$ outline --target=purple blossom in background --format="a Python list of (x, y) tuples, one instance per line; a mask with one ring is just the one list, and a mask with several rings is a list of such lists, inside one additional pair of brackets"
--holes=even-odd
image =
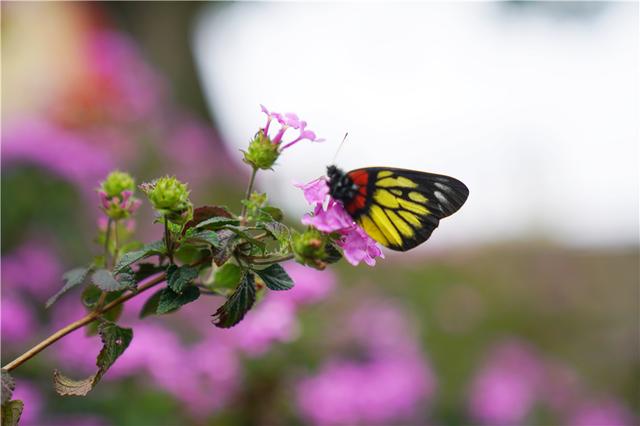
[(11, 345), (18, 344), (23, 344), (31, 340), (38, 327), (33, 311), (21, 298), (7, 294), (7, 292), (3, 292), (1, 307), (1, 325), (2, 343)]
[(61, 286), (63, 270), (54, 251), (46, 242), (38, 240), (32, 240), (23, 244), (15, 250), (2, 257), (2, 282), (4, 291), (25, 291), (40, 301), (44, 301)]
[(21, 163), (33, 164), (43, 168), (59, 176), (78, 187), (91, 192), (98, 181), (114, 167), (113, 156), (102, 147), (88, 143), (87, 139), (80, 134), (56, 126), (44, 120), (38, 119), (31, 119), (5, 125), (2, 131), (2, 161), (3, 167), (10, 166)]
[(24, 407), (19, 424), (22, 426), (42, 426), (43, 397), (39, 390), (30, 382), (17, 378), (16, 383), (15, 391), (13, 392), (12, 399), (23, 401)]
[(567, 423), (570, 426), (629, 426), (639, 424), (634, 421), (633, 416), (624, 406), (613, 400), (602, 400), (598, 401), (591, 401), (580, 404), (571, 415)]
[(521, 423), (531, 410), (539, 395), (543, 367), (532, 349), (525, 344), (518, 342), (508, 342), (499, 345), (491, 351), (487, 361), (473, 381), (470, 392), (469, 410), (473, 418), (479, 422), (489, 425), (511, 425)]
[(295, 262), (289, 262), (283, 265), (294, 282), (294, 287), (287, 291), (272, 294), (273, 297), (281, 301), (285, 301), (296, 306), (300, 306), (308, 304), (316, 303), (328, 297), (334, 290), (336, 286), (336, 275), (330, 270), (320, 271), (306, 267)]
[(303, 216), (301, 223), (311, 226), (325, 233), (339, 232), (343, 237), (336, 242), (342, 247), (345, 258), (348, 262), (355, 266), (363, 261), (370, 266), (374, 266), (376, 262), (375, 257), (385, 257), (375, 240), (368, 236), (364, 230), (358, 226), (344, 208), (341, 202), (332, 199), (329, 194), (329, 189), (326, 179), (322, 177), (306, 184), (294, 184), (298, 188), (302, 189), (306, 200), (314, 206), (314, 213)]
[[(307, 124), (306, 121), (300, 120), (296, 114), (292, 113), (288, 113), (282, 114), (274, 112), (270, 112), (264, 105), (261, 105), (261, 111), (267, 115), (267, 121), (262, 130), (267, 137), (269, 137), (269, 131), (273, 129), (272, 122), (274, 117), (281, 127), (276, 132), (275, 136), (271, 138), (272, 143), (280, 146), (280, 151), (290, 147), (303, 140), (308, 140), (314, 142), (321, 142), (325, 139), (318, 139), (313, 131), (306, 129)], [(297, 137), (287, 142), (282, 139), (289, 128), (300, 131)]]
[(104, 30), (93, 32), (88, 44), (87, 57), (94, 85), (100, 88), (102, 97), (100, 106), (108, 109), (108, 113), (118, 122), (136, 121), (155, 113), (162, 102), (166, 90), (164, 81), (142, 58), (134, 41), (120, 32)]
[[(355, 360), (336, 358), (329, 361), (315, 374), (301, 380), (297, 387), (297, 405), (302, 416), (310, 422), (318, 425), (371, 424), (384, 424), (410, 422), (433, 395), (436, 386), (435, 379), (427, 362), (420, 354), (414, 336), (407, 332), (408, 324), (401, 311), (394, 306), (377, 301), (367, 302), (358, 307), (348, 323), (345, 339), (348, 344), (358, 343), (364, 352), (364, 360)], [(385, 334), (391, 334), (400, 330), (400, 336), (392, 344), (379, 337)], [(369, 338), (367, 333), (372, 330), (379, 331), (377, 337)], [(377, 313), (380, 308), (386, 309), (381, 320)], [(363, 321), (368, 323), (363, 329)]]

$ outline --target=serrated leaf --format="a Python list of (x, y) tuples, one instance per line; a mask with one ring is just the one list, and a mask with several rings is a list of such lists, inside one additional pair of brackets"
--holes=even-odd
[(233, 232), (239, 236), (247, 241), (263, 250), (264, 250), (266, 246), (265, 243), (255, 238), (251, 235), (244, 229), (240, 227), (228, 225), (224, 227), (225, 230), (229, 230)]
[(18, 400), (14, 400), (6, 403), (2, 405), (1, 412), (1, 422), (2, 426), (17, 426), (19, 422), (24, 406), (23, 401)]
[[(99, 269), (93, 273), (91, 279), (92, 283), (102, 290), (108, 292), (121, 290), (129, 287), (129, 284), (125, 282), (124, 283), (117, 280), (113, 276), (110, 271), (103, 269)], [(130, 279), (133, 279), (132, 275)]]
[(15, 382), (13, 378), (6, 369), (1, 369), (1, 402), (3, 405), (8, 402), (11, 398), (15, 387)]
[(239, 282), (242, 276), (242, 269), (238, 265), (231, 263), (227, 263), (223, 265), (223, 266), (216, 270), (214, 277), (214, 286), (217, 288), (231, 288), (235, 289)]
[(118, 273), (128, 266), (146, 257), (157, 254), (164, 254), (166, 251), (164, 241), (161, 240), (144, 246), (142, 249), (125, 253), (120, 257), (114, 269), (114, 273)]
[(218, 232), (219, 246), (213, 249), (213, 259), (217, 266), (220, 266), (224, 264), (228, 261), (237, 245), (239, 243), (238, 239), (238, 235), (231, 231), (224, 229)]
[(263, 211), (269, 215), (274, 221), (281, 221), (283, 218), (283, 213), (281, 209), (271, 206), (267, 206), (262, 208), (262, 212)]
[(288, 290), (294, 286), (294, 283), (283, 267), (278, 264), (274, 264), (262, 270), (255, 270), (255, 272), (264, 282), (269, 289), (277, 291)]
[(213, 217), (199, 223), (194, 227), (197, 229), (207, 228), (210, 229), (218, 229), (224, 226), (229, 225), (239, 225), (239, 221), (238, 219), (219, 216), (217, 217)]
[(233, 218), (233, 214), (224, 206), (203, 206), (195, 209), (194, 210), (192, 219), (186, 223), (183, 229), (183, 235), (189, 229), (193, 227), (199, 223), (210, 218), (215, 217), (222, 217)]
[(171, 265), (167, 270), (167, 281), (168, 287), (172, 289), (175, 293), (182, 293), (185, 288), (190, 284), (197, 278), (199, 273), (197, 268), (185, 265), (178, 267), (175, 265)]
[(214, 325), (221, 328), (229, 328), (240, 322), (251, 308), (255, 302), (256, 296), (255, 279), (253, 273), (247, 271), (243, 276), (238, 287), (235, 291), (219, 309), (213, 314), (214, 320)]
[(137, 286), (137, 282), (136, 278), (135, 273), (132, 268), (129, 266), (124, 268), (122, 272), (116, 274), (115, 279), (120, 283), (123, 288), (127, 288), (134, 291)]
[(98, 369), (97, 373), (82, 380), (78, 380), (72, 379), (64, 375), (57, 370), (54, 371), (54, 387), (57, 393), (64, 396), (84, 396), (92, 389), (129, 345), (133, 337), (133, 332), (131, 328), (123, 328), (116, 325), (115, 323), (106, 321), (101, 324), (98, 329), (103, 345), (96, 362)]
[(181, 307), (198, 299), (200, 295), (198, 287), (191, 285), (185, 288), (182, 293), (177, 293), (168, 287), (162, 290), (156, 312), (158, 314), (163, 314), (175, 311)]
[(82, 302), (84, 306), (92, 310), (96, 305), (99, 299), (102, 292), (96, 285), (91, 284), (91, 285), (86, 286), (82, 293), (81, 298)]
[(55, 303), (60, 296), (75, 286), (80, 285), (84, 283), (91, 269), (87, 267), (82, 267), (76, 268), (66, 272), (62, 277), (65, 283), (61, 290), (60, 290), (54, 295), (46, 301), (45, 307), (48, 308), (54, 303)]
[(142, 318), (152, 315), (156, 314), (160, 298), (162, 294), (163, 290), (160, 290), (155, 293), (146, 301), (141, 310), (139, 317)]
[(134, 273), (134, 278), (137, 283), (151, 276), (165, 270), (164, 266), (160, 266), (152, 263), (140, 263), (136, 265), (138, 269)]
[(186, 234), (189, 240), (197, 240), (205, 242), (215, 247), (219, 246), (220, 242), (218, 236), (216, 232), (211, 230), (198, 230), (196, 229), (193, 233), (190, 229)]

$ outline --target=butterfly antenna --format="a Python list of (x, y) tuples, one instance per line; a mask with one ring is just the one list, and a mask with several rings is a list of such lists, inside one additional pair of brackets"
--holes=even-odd
[(348, 132), (346, 132), (341, 143), (340, 144), (331, 162), (331, 164), (334, 164), (347, 138), (348, 134)]

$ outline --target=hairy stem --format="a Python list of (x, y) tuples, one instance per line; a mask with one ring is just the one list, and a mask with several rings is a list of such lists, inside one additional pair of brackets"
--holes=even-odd
[[(252, 192), (258, 168), (254, 167), (253, 166), (252, 172), (245, 196), (245, 201), (248, 201)], [(242, 207), (241, 216), (243, 223), (247, 223), (246, 222), (245, 216), (247, 211), (247, 207), (248, 206), (244, 205)]]
[(58, 340), (76, 330), (90, 323), (106, 312), (127, 301), (137, 296), (147, 290), (166, 280), (166, 274), (162, 273), (137, 288), (135, 292), (130, 292), (121, 296), (109, 303), (104, 307), (91, 312), (82, 318), (60, 329), (9, 363), (1, 368), (5, 370), (10, 371), (21, 365)]
[(267, 265), (277, 263), (279, 263), (290, 260), (294, 258), (294, 254), (289, 254), (284, 256), (276, 257), (266, 257), (246, 256), (242, 256), (245, 260), (255, 265)]
[(167, 252), (168, 257), (171, 264), (174, 264), (173, 255), (173, 249), (171, 236), (169, 228), (168, 219), (166, 215), (164, 218), (164, 233), (165, 245)]

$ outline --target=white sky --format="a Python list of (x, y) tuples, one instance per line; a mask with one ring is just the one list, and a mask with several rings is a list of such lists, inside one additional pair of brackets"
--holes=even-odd
[(384, 165), (450, 174), (466, 183), (472, 192), (466, 205), (452, 217), (444, 220), (429, 245), (434, 247), (538, 236), (576, 245), (626, 244), (638, 242), (638, 192), (639, 88), (638, 3), (613, 3), (599, 16), (585, 20), (559, 18), (542, 14), (504, 14), (497, 3), (237, 3), (205, 8), (195, 28), (193, 46), (208, 100), (223, 134), (233, 150), (246, 147), (247, 141), (264, 122), (258, 104), (262, 103), (274, 111), (298, 113), (320, 137), (328, 139), (324, 144), (300, 144), (283, 154), (276, 173), (266, 172), (259, 176), (260, 187), (292, 212), (303, 213), (307, 208), (300, 192), (289, 184), (293, 181), (308, 181), (323, 174), (346, 130), (350, 136), (336, 163), (343, 168)]

